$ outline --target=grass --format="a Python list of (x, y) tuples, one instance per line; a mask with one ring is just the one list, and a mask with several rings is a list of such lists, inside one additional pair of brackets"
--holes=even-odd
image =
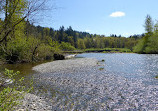
[(158, 75), (154, 77), (156, 78), (157, 79), (158, 79)]
[(63, 51), (62, 53), (74, 54), (78, 53), (76, 54), (80, 53), (84, 53), (84, 51), (80, 50), (76, 50), (72, 51)]
[(105, 49), (97, 48), (91, 48), (89, 49), (85, 49), (85, 52), (97, 52), (110, 53), (118, 53), (116, 52), (125, 53), (129, 53), (133, 52), (129, 49), (125, 48), (103, 48)]

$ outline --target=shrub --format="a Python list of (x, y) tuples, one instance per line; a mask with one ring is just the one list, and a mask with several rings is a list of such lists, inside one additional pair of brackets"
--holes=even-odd
[[(16, 80), (14, 79), (16, 75), (20, 73), (18, 70), (15, 74), (13, 71), (14, 70), (11, 70), (5, 69), (4, 77), (2, 77), (3, 79), (3, 82), (1, 84), (0, 89), (1, 87), (0, 94), (0, 111), (11, 111), (16, 109), (16, 106), (20, 104), (20, 101), (19, 100), (23, 98), (25, 93), (30, 91), (33, 87), (29, 88), (30, 89), (26, 89), (25, 86), (20, 86), (24, 80), (24, 78), (23, 77), (18, 80)], [(4, 86), (8, 83), (12, 83), (12, 85)], [(4, 79), (5, 78), (7, 78), (7, 81)], [(31, 81), (31, 85), (32, 87), (32, 82)]]
[(136, 46), (135, 46), (133, 51), (137, 53), (143, 53), (144, 49), (144, 39), (143, 39), (139, 40), (139, 41)]
[(62, 42), (60, 46), (61, 49), (65, 51), (71, 51), (75, 50), (75, 46), (74, 48), (70, 43), (64, 42)]
[(156, 53), (157, 55), (158, 51), (158, 39), (157, 35), (153, 35), (155, 36), (151, 36), (149, 39), (149, 41), (145, 50), (146, 53)]

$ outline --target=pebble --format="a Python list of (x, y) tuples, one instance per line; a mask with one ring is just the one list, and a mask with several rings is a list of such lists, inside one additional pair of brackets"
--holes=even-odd
[[(19, 109), (24, 109), (28, 108), (29, 111), (35, 110), (38, 111), (66, 111), (83, 110), (88, 111), (92, 110), (99, 111), (136, 111), (141, 110), (139, 111), (151, 110), (155, 111), (158, 110), (158, 86), (155, 84), (151, 85), (147, 85), (143, 84), (144, 80), (136, 79), (128, 79), (119, 75), (117, 76), (105, 70), (100, 71), (97, 65), (98, 60), (85, 58), (75, 59), (59, 61), (49, 62), (51, 63), (42, 64), (32, 68), (39, 73), (34, 76), (36, 83), (37, 81), (37, 86), (46, 88), (48, 92), (42, 97), (36, 95), (30, 94), (26, 95), (24, 100), (23, 106)], [(44, 98), (46, 95), (48, 98)], [(43, 94), (43, 92), (40, 93)]]

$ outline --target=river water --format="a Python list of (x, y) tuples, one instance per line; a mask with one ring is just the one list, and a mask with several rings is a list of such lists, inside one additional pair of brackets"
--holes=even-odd
[(110, 53), (106, 54), (102, 53), (87, 53), (83, 54), (80, 54), (76, 57), (80, 57), (93, 58), (97, 59), (99, 61), (104, 60), (106, 61), (101, 64), (105, 65), (103, 67), (105, 70), (106, 71), (115, 75), (117, 75), (125, 77), (131, 79), (129, 78), (144, 79), (151, 79), (151, 81), (157, 81), (154, 77), (158, 75), (158, 55), (156, 54), (138, 54), (114, 53)]
[(35, 88), (33, 93), (37, 95), (43, 96), (43, 97), (51, 99), (52, 103), (52, 110), (62, 111), (69, 110), (104, 111), (111, 111), (116, 110), (127, 111), (135, 111), (139, 110), (142, 111), (146, 111), (150, 110), (157, 111), (158, 109), (158, 79), (155, 78), (156, 75), (158, 75), (158, 55), (154, 54), (134, 54), (112, 53), (85, 53), (77, 55), (76, 59), (81, 58), (93, 58), (98, 60), (97, 66), (77, 68), (72, 70), (64, 71), (59, 71), (48, 73), (40, 73), (32, 71), (30, 67), (27, 70), (25, 74), (26, 77), (34, 76), (34, 86)]

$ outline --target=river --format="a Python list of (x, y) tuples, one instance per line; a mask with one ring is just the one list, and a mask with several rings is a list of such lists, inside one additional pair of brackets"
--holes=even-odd
[(87, 110), (102, 111), (106, 110), (109, 111), (114, 110), (118, 110), (127, 111), (125, 110), (134, 111), (139, 110), (143, 111), (148, 110), (158, 110), (158, 79), (155, 78), (156, 75), (158, 75), (158, 55), (154, 54), (141, 54), (107, 53), (83, 53), (76, 56), (75, 60), (79, 60), (81, 58), (93, 58), (99, 60), (95, 66), (87, 67), (76, 68), (71, 70), (70, 69), (65, 71), (59, 70), (59, 71), (39, 73), (31, 70), (31, 66), (22, 70), (25, 72), (25, 77), (34, 76), (34, 94), (42, 96), (48, 98), (52, 100), (52, 110)]
[(106, 53), (108, 54), (100, 53), (87, 53), (83, 54), (79, 54), (77, 57), (95, 58), (99, 61), (104, 60), (106, 61), (101, 64), (104, 64), (103, 68), (108, 72), (113, 74), (122, 76), (130, 79), (131, 78), (147, 79), (151, 79), (151, 81), (155, 81), (155, 76), (158, 75), (158, 55), (156, 54), (136, 54), (130, 53), (132, 54), (124, 53)]

